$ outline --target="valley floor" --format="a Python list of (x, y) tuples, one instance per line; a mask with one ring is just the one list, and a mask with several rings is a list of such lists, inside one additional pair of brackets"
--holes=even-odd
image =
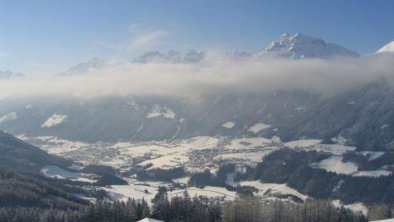
[[(218, 137), (197, 137), (172, 141), (130, 142), (122, 142), (114, 144), (100, 143), (91, 144), (80, 142), (69, 141), (54, 137), (42, 137), (28, 138), (21, 136), (19, 137), (40, 147), (49, 153), (73, 160), (77, 164), (70, 169), (61, 169), (55, 166), (48, 166), (42, 169), (42, 174), (48, 177), (55, 177), (94, 184), (98, 180), (94, 174), (83, 173), (79, 172), (84, 166), (93, 165), (103, 165), (113, 167), (123, 179), (127, 181), (129, 185), (115, 185), (102, 187), (115, 200), (125, 200), (129, 198), (144, 199), (149, 203), (156, 194), (159, 187), (164, 186), (170, 189), (169, 196), (183, 195), (186, 189), (191, 196), (200, 195), (218, 198), (222, 200), (233, 200), (238, 194), (234, 191), (229, 190), (224, 187), (207, 186), (203, 188), (199, 188), (187, 185), (191, 176), (186, 176), (168, 181), (140, 181), (135, 174), (131, 173), (136, 168), (144, 170), (148, 172), (152, 170), (169, 170), (179, 168), (183, 168), (190, 174), (203, 171), (207, 169), (214, 175), (221, 166), (229, 163), (236, 164), (239, 168), (252, 167), (263, 161), (266, 156), (275, 151), (286, 148), (307, 151), (315, 151), (327, 153), (330, 157), (319, 162), (312, 163), (310, 167), (319, 168), (331, 172), (353, 176), (375, 177), (391, 175), (391, 171), (383, 169), (367, 171), (358, 169), (357, 164), (350, 161), (345, 162), (342, 157), (348, 152), (353, 152), (365, 156), (370, 160), (380, 157), (383, 152), (356, 152), (355, 148), (339, 144), (321, 144), (321, 140), (305, 139), (283, 143), (276, 137), (270, 138), (256, 137), (240, 138)], [(290, 195), (302, 200), (308, 199), (307, 195), (301, 193), (285, 184), (265, 183), (258, 181), (234, 181), (234, 175), (228, 174), (226, 182), (227, 186), (234, 187), (239, 185), (256, 188), (255, 194), (267, 200), (278, 199), (293, 200), (288, 198)], [(353, 210), (366, 213), (367, 209), (362, 203), (354, 203), (346, 206)], [(340, 200), (335, 200), (333, 204), (340, 205)]]

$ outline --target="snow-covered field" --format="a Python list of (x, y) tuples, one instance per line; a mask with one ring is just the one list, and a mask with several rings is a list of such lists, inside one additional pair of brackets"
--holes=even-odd
[(312, 167), (323, 169), (330, 172), (334, 172), (338, 174), (342, 174), (355, 176), (358, 177), (362, 176), (369, 177), (374, 177), (387, 176), (391, 175), (391, 171), (385, 170), (361, 171), (359, 171), (358, 167), (355, 163), (351, 162), (344, 162), (342, 158), (342, 156), (332, 156), (328, 158), (321, 161), (317, 163), (312, 164)]
[(216, 198), (215, 197), (223, 198), (223, 200), (232, 200), (237, 196), (236, 192), (232, 191), (228, 191), (228, 190), (222, 187), (205, 186), (203, 189), (195, 187), (189, 187), (185, 189), (174, 190), (174, 191), (169, 192), (169, 196), (170, 198), (174, 196), (183, 196), (186, 190), (191, 197), (198, 196), (204, 196)]
[(286, 195), (286, 194), (293, 195), (303, 200), (305, 200), (309, 197), (303, 194), (302, 194), (296, 190), (287, 186), (286, 184), (265, 183), (262, 183), (258, 181), (244, 181), (240, 183), (240, 185), (245, 186), (250, 186), (255, 187), (259, 191), (257, 195), (261, 196), (263, 197), (267, 195), (267, 192), (270, 192), (271, 195), (279, 194)]
[(53, 178), (64, 179), (68, 179), (73, 181), (77, 181), (90, 183), (94, 183), (98, 180), (93, 179), (94, 175), (85, 174), (78, 172), (73, 172), (60, 168), (56, 166), (47, 166), (43, 168), (42, 167), (41, 172), (42, 174), (47, 177)]
[(113, 185), (109, 187), (104, 187), (103, 189), (108, 192), (113, 199), (115, 199), (123, 201), (127, 201), (128, 198), (140, 199), (144, 199), (145, 200), (151, 205), (151, 201), (157, 193), (158, 187), (147, 185), (129, 184), (131, 185)]
[(321, 140), (311, 139), (302, 139), (298, 140), (292, 141), (285, 143), (286, 148), (287, 147), (292, 148), (306, 148), (311, 147), (313, 146), (321, 143)]
[(341, 202), (342, 201), (337, 200), (333, 200), (332, 202), (334, 206), (338, 207), (343, 206), (348, 209), (354, 212), (360, 212), (364, 214), (365, 215), (367, 215), (368, 211), (368, 208), (362, 203), (357, 202), (357, 203), (350, 204), (346, 205)]
[(344, 174), (349, 175), (356, 173), (358, 170), (358, 166), (355, 164), (351, 162), (343, 162), (341, 156), (332, 156), (332, 157), (325, 159), (315, 165), (313, 165), (317, 168), (325, 169), (326, 171), (333, 172), (340, 174)]
[[(74, 142), (54, 137), (45, 137), (27, 138), (22, 135), (19, 137), (33, 143), (50, 153), (71, 159), (83, 165), (95, 164), (112, 166), (122, 172), (128, 171), (132, 167), (147, 167), (147, 170), (152, 169), (171, 169), (179, 167), (183, 167), (191, 172), (202, 171), (208, 168), (214, 173), (219, 166), (225, 163), (234, 163), (253, 166), (262, 161), (264, 157), (277, 150), (285, 147), (293, 149), (298, 149), (308, 151), (312, 150), (324, 152), (334, 155), (317, 163), (313, 163), (312, 167), (324, 169), (328, 171), (346, 175), (375, 177), (391, 175), (391, 171), (380, 169), (372, 171), (359, 171), (357, 165), (351, 162), (342, 162), (342, 155), (347, 152), (356, 150), (352, 147), (339, 144), (321, 144), (321, 140), (309, 139), (305, 139), (281, 143), (279, 138), (250, 137), (240, 138), (212, 137), (204, 136), (168, 141), (162, 141), (140, 142), (135, 143), (129, 142), (120, 142), (115, 144)], [(368, 152), (358, 152), (371, 160), (380, 157), (384, 153), (367, 151)]]

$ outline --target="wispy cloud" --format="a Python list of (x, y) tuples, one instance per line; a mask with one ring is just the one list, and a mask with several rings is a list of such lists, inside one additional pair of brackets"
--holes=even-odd
[(156, 48), (161, 43), (159, 42), (170, 35), (170, 33), (169, 32), (161, 30), (158, 30), (154, 31), (137, 34), (133, 36), (128, 44), (126, 49), (130, 51), (139, 50), (150, 50)]
[(150, 30), (141, 28), (137, 25), (133, 25), (128, 28), (129, 35), (128, 39), (120, 43), (116, 43), (104, 41), (97, 41), (94, 45), (112, 50), (118, 51), (135, 52), (141, 52), (155, 49), (159, 48), (162, 43), (166, 40), (168, 40), (168, 37), (174, 35), (168, 31), (157, 29), (159, 30)]

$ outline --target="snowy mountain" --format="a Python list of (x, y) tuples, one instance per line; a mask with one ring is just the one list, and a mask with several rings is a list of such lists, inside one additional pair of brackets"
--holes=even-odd
[(385, 45), (376, 52), (377, 53), (386, 53), (390, 52), (390, 53), (394, 52), (394, 41), (391, 42)]
[(318, 58), (327, 59), (327, 58), (348, 56), (355, 57), (359, 55), (355, 52), (333, 43), (323, 41), (325, 40), (298, 33), (294, 35), (290, 35), (289, 33), (285, 33), (274, 41), (269, 44), (266, 48), (261, 54), (262, 56), (267, 55), (273, 55), (276, 57), (296, 59), (309, 58)]
[(187, 63), (185, 64), (193, 63), (197, 63), (204, 59), (205, 55), (205, 53), (201, 51), (197, 51), (193, 50), (183, 53), (177, 51), (171, 50), (166, 53), (162, 53), (157, 51), (154, 51), (148, 52), (134, 59), (133, 62), (138, 63), (149, 63), (153, 62), (162, 63)]
[[(327, 42), (321, 39), (298, 33), (294, 35), (290, 35), (289, 33), (285, 33), (276, 40), (272, 42), (262, 51), (237, 51), (229, 52), (224, 55), (224, 58), (236, 60), (240, 59), (257, 58), (274, 57), (294, 59), (311, 58), (329, 59), (335, 57), (346, 57), (348, 56), (353, 57), (360, 56), (355, 52), (333, 43)], [(148, 63), (152, 62), (167, 63), (197, 63), (205, 58), (205, 52), (192, 50), (184, 54), (180, 53), (181, 52), (171, 50), (170, 52), (164, 53), (157, 51), (148, 52), (134, 59), (133, 62), (140, 63)]]

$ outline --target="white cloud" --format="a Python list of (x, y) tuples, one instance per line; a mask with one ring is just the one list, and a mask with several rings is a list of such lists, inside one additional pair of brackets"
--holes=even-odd
[(100, 69), (94, 69), (82, 75), (68, 76), (34, 77), (0, 80), (0, 98), (11, 96), (56, 95), (98, 96), (105, 95), (126, 95), (130, 94), (141, 95), (187, 95), (199, 93), (245, 93), (269, 91), (279, 89), (300, 89), (328, 94), (340, 92), (376, 79), (380, 77), (385, 77), (392, 83), (394, 79), (394, 55), (375, 55), (358, 58), (327, 60), (290, 60), (272, 59), (258, 60), (254, 59), (238, 61), (210, 57), (206, 60), (198, 64), (171, 64), (151, 63), (145, 64), (123, 63), (110, 64)]

